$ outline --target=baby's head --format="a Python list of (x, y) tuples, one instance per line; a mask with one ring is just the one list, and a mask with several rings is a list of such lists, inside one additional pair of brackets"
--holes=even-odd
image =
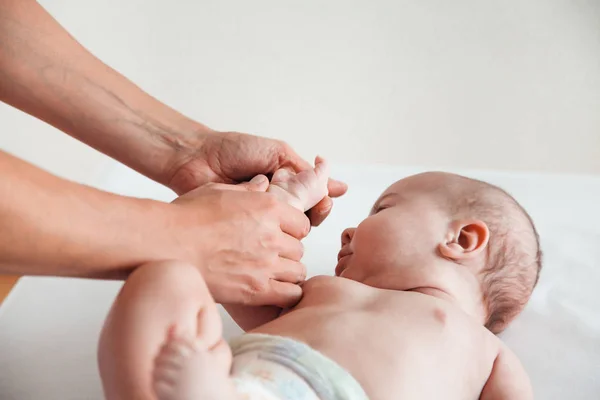
[(384, 192), (374, 206), (369, 216), (358, 227), (345, 230), (342, 236), (342, 245), (336, 275), (355, 280), (376, 287), (395, 290), (411, 290), (434, 293), (456, 303), (466, 312), (481, 320), (494, 334), (502, 331), (524, 308), (537, 282), (541, 265), (541, 254), (538, 235), (530, 217), (514, 198), (500, 188), (483, 182), (452, 174), (433, 172), (412, 176), (395, 183)]

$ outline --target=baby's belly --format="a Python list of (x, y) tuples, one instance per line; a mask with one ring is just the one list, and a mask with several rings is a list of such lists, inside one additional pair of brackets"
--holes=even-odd
[(258, 332), (289, 337), (302, 341), (335, 361), (354, 376), (372, 400), (397, 399), (460, 399), (477, 398), (491, 370), (497, 347), (483, 328), (474, 324), (465, 316), (453, 314), (442, 308), (421, 304), (417, 301), (408, 306), (396, 304), (374, 304), (367, 308), (347, 309), (334, 306), (314, 306), (296, 310), (256, 330)]

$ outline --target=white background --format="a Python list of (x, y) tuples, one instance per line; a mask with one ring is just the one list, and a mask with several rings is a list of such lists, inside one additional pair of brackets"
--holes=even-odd
[[(334, 0), (217, 0), (187, 1), (138, 0), (43, 0), (43, 4), (68, 30), (96, 55), (162, 101), (216, 129), (245, 131), (287, 140), (307, 159), (319, 153), (335, 162), (553, 171), (600, 174), (600, 1), (594, 0), (458, 0), (380, 0), (376, 1)], [(5, 106), (0, 106), (0, 147), (66, 177), (89, 183), (107, 165), (104, 157), (45, 125)]]
[[(459, 1), (429, 0), (391, 1), (335, 1), (331, 0), (275, 1), (46, 0), (41, 3), (95, 54), (167, 104), (217, 129), (245, 131), (287, 140), (308, 159), (319, 152), (337, 164), (375, 164), (600, 174), (600, 0)], [(505, 337), (523, 361), (534, 382), (539, 400), (599, 398), (600, 342), (598, 263), (600, 182), (597, 178), (480, 173), (514, 192), (537, 220), (547, 256), (544, 273), (529, 308)], [(27, 278), (0, 309), (0, 399), (95, 399), (101, 397), (94, 357), (98, 330), (118, 283)], [(16, 110), (0, 105), (0, 147), (62, 176), (130, 194), (168, 199), (172, 194), (115, 167), (107, 158)], [(332, 269), (340, 230), (359, 221), (380, 189), (413, 169), (334, 168), (354, 185), (346, 197), (339, 200), (330, 219), (308, 238), (306, 262), (312, 274)]]

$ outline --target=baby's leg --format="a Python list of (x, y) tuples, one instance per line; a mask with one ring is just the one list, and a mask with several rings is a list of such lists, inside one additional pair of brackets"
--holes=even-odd
[(236, 398), (232, 382), (229, 377), (230, 373), (231, 356), (228, 345), (222, 341), (212, 348), (206, 348), (203, 339), (179, 337), (174, 333), (170, 333), (155, 361), (155, 367), (153, 377), (153, 384), (154, 390), (159, 400), (235, 400)]
[(222, 327), (216, 306), (210, 295), (200, 274), (193, 266), (180, 262), (166, 261), (147, 264), (136, 269), (128, 279), (114, 303), (101, 334), (98, 357), (100, 372), (106, 398), (110, 400), (116, 399), (139, 400), (185, 400), (193, 396), (197, 399), (227, 399), (232, 397), (233, 391), (229, 378), (231, 356), (229, 348), (222, 338)]
[(277, 170), (273, 176), (268, 191), (275, 194), (283, 201), (303, 211), (309, 210), (325, 197), (328, 193), (327, 185), (329, 177), (329, 168), (325, 160), (317, 157), (315, 161), (315, 169), (303, 171), (297, 174), (291, 172), (283, 169)]

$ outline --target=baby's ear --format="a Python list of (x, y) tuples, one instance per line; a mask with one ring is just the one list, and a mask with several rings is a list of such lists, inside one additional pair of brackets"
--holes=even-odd
[(457, 262), (472, 259), (480, 255), (486, 249), (489, 239), (490, 234), (487, 224), (480, 220), (454, 220), (449, 226), (445, 241), (440, 243), (438, 247), (442, 256)]

